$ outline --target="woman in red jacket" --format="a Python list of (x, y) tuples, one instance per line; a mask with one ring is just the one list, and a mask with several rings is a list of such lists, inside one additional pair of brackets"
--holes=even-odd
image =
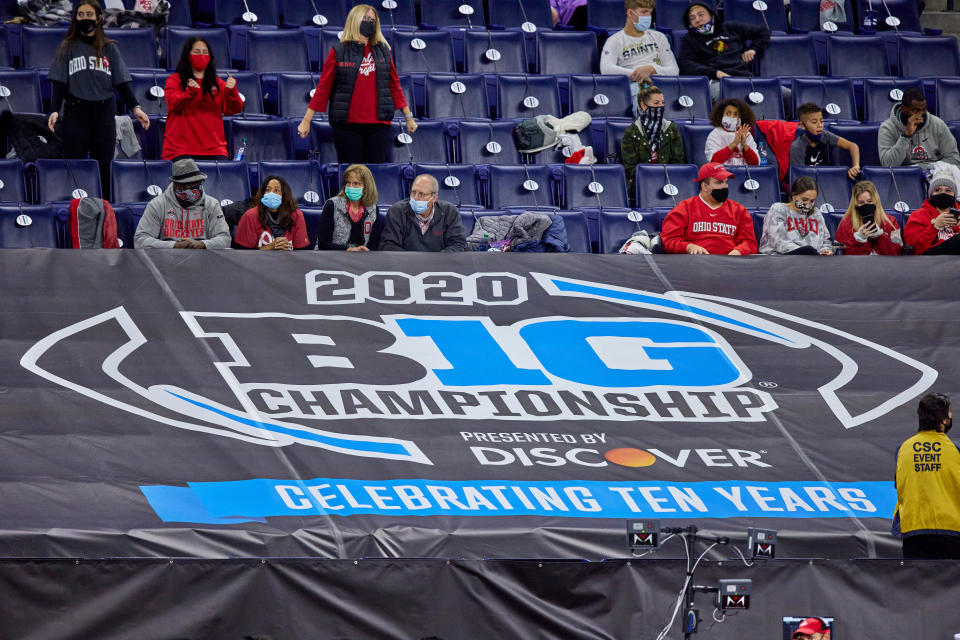
[(868, 181), (861, 181), (854, 185), (850, 203), (836, 233), (836, 241), (844, 244), (845, 255), (901, 255), (903, 246), (900, 229), (896, 220), (884, 212), (879, 195), (874, 184)]
[(198, 160), (229, 160), (223, 125), (223, 116), (243, 112), (243, 102), (238, 91), (236, 79), (229, 75), (225, 81), (217, 77), (215, 63), (212, 52), (205, 41), (195, 35), (184, 44), (175, 72), (167, 79), (164, 89), (168, 112), (162, 155), (162, 159), (175, 160), (188, 157)]
[(941, 172), (933, 175), (929, 185), (929, 197), (920, 208), (912, 213), (905, 225), (904, 232), (906, 242), (913, 247), (916, 254), (935, 255), (960, 255), (960, 225), (957, 218), (957, 187), (949, 173)]
[(298, 207), (289, 185), (282, 177), (271, 175), (264, 178), (257, 193), (254, 198), (255, 206), (244, 213), (238, 224), (234, 241), (236, 246), (243, 249), (278, 250), (309, 249), (313, 248), (308, 238), (304, 216)]

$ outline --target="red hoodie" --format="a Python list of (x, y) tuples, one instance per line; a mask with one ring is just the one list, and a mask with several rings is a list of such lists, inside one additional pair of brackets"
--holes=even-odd
[(170, 160), (181, 155), (212, 156), (228, 156), (228, 151), (224, 132), (223, 115), (232, 115), (242, 112), (244, 104), (240, 97), (238, 88), (226, 89), (224, 80), (217, 78), (217, 91), (212, 95), (202, 95), (202, 88), (189, 86), (182, 90), (179, 75), (175, 73), (168, 77), (164, 88), (168, 109), (168, 115), (164, 135), (162, 159)]
[(767, 140), (768, 145), (777, 159), (781, 182), (785, 180), (789, 169), (789, 150), (796, 136), (796, 131), (799, 123), (779, 120), (761, 120), (756, 122), (756, 126), (763, 134)]
[(757, 252), (757, 242), (751, 216), (745, 207), (729, 199), (716, 209), (709, 207), (698, 195), (682, 201), (668, 214), (662, 226), (661, 240), (667, 253), (686, 253), (686, 246), (691, 243), (698, 245), (707, 250), (709, 254), (725, 255), (736, 249), (743, 255), (753, 254)]
[(927, 201), (924, 201), (922, 207), (911, 214), (904, 228), (904, 239), (905, 243), (914, 247), (915, 254), (919, 255), (949, 239), (956, 234), (960, 234), (960, 224), (938, 230), (934, 227), (932, 221), (941, 213)]
[(899, 228), (898, 224), (894, 218), (888, 216), (888, 221), (883, 224), (883, 233), (875, 238), (869, 238), (863, 244), (855, 239), (851, 216), (845, 216), (839, 225), (836, 234), (836, 241), (844, 244), (844, 255), (869, 255), (875, 253), (881, 255), (902, 255), (902, 245), (892, 242), (891, 233)]

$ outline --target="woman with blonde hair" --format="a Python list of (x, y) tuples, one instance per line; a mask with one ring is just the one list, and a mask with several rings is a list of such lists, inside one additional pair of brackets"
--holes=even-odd
[(390, 125), (396, 109), (401, 109), (406, 119), (407, 132), (414, 133), (417, 125), (403, 93), (389, 46), (381, 32), (378, 14), (372, 6), (360, 3), (348, 13), (340, 41), (333, 45), (326, 57), (315, 93), (297, 130), (302, 139), (309, 135), (311, 121), (316, 112), (327, 109), (330, 123), (334, 130), (334, 141), (339, 163), (382, 163), (386, 161), (388, 147), (391, 143)]
[(355, 164), (348, 167), (343, 174), (340, 193), (326, 201), (323, 207), (319, 224), (318, 248), (324, 250), (368, 251), (379, 247), (379, 238), (383, 222), (378, 217), (377, 203), (378, 197), (376, 185), (372, 174), (366, 166), (361, 164)]
[(897, 220), (884, 212), (875, 184), (869, 181), (861, 181), (854, 185), (850, 203), (836, 233), (836, 240), (844, 245), (844, 252), (848, 255), (901, 255), (903, 246), (900, 228)]

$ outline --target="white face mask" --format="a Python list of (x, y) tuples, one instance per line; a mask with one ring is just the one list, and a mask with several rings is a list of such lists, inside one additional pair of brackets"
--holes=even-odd
[(729, 132), (735, 132), (741, 123), (740, 119), (738, 117), (734, 117), (722, 116), (722, 128)]

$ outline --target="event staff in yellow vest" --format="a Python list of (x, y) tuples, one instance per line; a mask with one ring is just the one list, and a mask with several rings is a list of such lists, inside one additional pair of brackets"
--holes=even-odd
[(929, 393), (921, 399), (918, 408), (919, 426), (918, 433), (904, 442), (898, 451), (896, 475), (897, 507), (894, 517), (894, 531), (900, 530), (903, 540), (903, 557), (908, 558), (935, 558), (960, 559), (960, 452), (946, 434), (952, 426), (952, 414), (949, 398), (943, 394)]

